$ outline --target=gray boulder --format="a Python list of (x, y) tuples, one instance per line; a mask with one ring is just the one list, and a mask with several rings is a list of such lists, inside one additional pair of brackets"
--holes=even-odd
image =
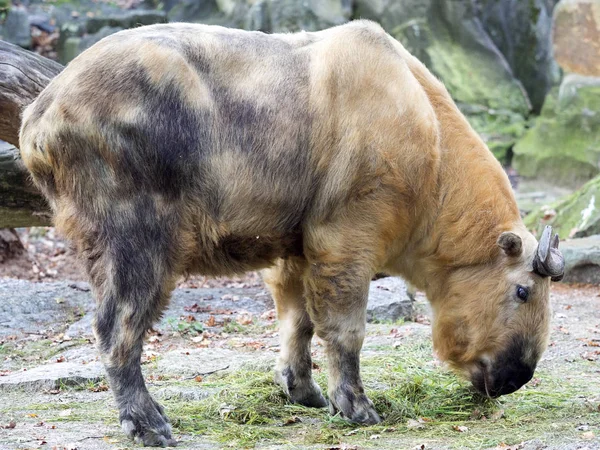
[(393, 277), (386, 277), (371, 282), (367, 308), (367, 320), (370, 322), (395, 322), (399, 320), (410, 320), (414, 315), (413, 303), (409, 297), (406, 284), (401, 278)]
[(356, 0), (353, 15), (354, 19), (368, 19), (379, 22), (383, 28), (390, 33), (394, 33), (398, 27), (413, 19), (423, 19), (427, 17), (432, 0)]
[(595, 235), (585, 238), (569, 240), (561, 243), (561, 251), (565, 259), (565, 276), (563, 281), (600, 285), (600, 235)]
[(552, 12), (557, 0), (533, 0), (529, 1), (513, 0), (500, 1), (496, 0), (478, 0), (479, 6), (477, 14), (487, 32), (496, 46), (502, 53), (512, 70), (515, 77), (520, 80), (527, 92), (535, 112), (539, 112), (543, 104), (545, 96), (552, 86), (558, 83), (560, 76), (559, 68), (552, 56)]
[(31, 35), (29, 17), (26, 9), (22, 6), (13, 6), (8, 12), (4, 26), (3, 35), (3, 39), (9, 42), (24, 48), (30, 48), (31, 44)]
[(105, 26), (96, 32), (92, 34), (88, 34), (79, 39), (77, 50), (79, 54), (96, 43), (105, 37), (115, 33), (124, 30), (120, 27), (115, 27)]
[(539, 236), (545, 225), (551, 225), (563, 240), (570, 237), (579, 238), (588, 237), (593, 235), (600, 234), (600, 175), (586, 183), (580, 190), (561, 198), (549, 205), (545, 205), (533, 211), (525, 217), (524, 222), (528, 229), (536, 230)]
[(548, 180), (557, 185), (577, 188), (600, 172), (600, 78), (570, 74), (566, 76), (559, 88), (553, 88), (547, 96), (540, 116), (536, 119), (534, 124), (514, 147), (513, 167), (524, 177)]
[(156, 10), (131, 10), (104, 16), (93, 17), (88, 20), (86, 26), (86, 33), (93, 34), (97, 33), (102, 29), (107, 27), (114, 28), (128, 29), (140, 26), (167, 22), (167, 15), (164, 11)]
[(309, 0), (301, 2), (293, 0), (269, 0), (269, 4), (271, 22), (270, 31), (275, 32), (292, 32), (304, 30), (309, 31), (315, 31), (344, 23), (350, 18), (352, 11), (352, 5), (350, 0)]
[(212, 23), (216, 17), (221, 15), (218, 5), (216, 0), (192, 0), (170, 1), (168, 0), (165, 5), (165, 8), (168, 12), (168, 22), (179, 22), (183, 21), (188, 22), (195, 22)]
[(442, 80), (452, 96), (475, 129), (481, 135), (497, 158), (503, 162), (507, 160), (508, 151), (525, 130), (526, 119), (531, 107), (527, 94), (521, 83), (515, 77), (508, 63), (487, 33), (471, 2), (451, 2), (444, 0), (431, 0), (431, 6), (426, 17), (412, 20), (394, 29), (393, 35), (399, 40), (437, 76)]
[(561, 0), (554, 11), (553, 44), (554, 56), (563, 69), (567, 72), (596, 77), (600, 77), (600, 47), (599, 43), (600, 29), (600, 2), (596, 0)]

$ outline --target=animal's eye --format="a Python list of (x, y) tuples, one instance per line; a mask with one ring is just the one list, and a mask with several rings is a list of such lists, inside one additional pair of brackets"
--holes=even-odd
[(517, 296), (521, 301), (525, 302), (528, 300), (529, 294), (529, 288), (518, 285), (517, 288), (516, 292)]

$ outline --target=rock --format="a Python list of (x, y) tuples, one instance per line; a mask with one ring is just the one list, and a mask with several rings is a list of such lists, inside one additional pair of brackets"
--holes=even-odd
[(371, 282), (367, 310), (367, 322), (394, 322), (405, 319), (410, 320), (413, 316), (413, 304), (408, 295), (406, 283), (402, 279), (395, 277), (387, 277)]
[(58, 53), (60, 61), (64, 64), (66, 64), (73, 60), (80, 52), (81, 37), (68, 37), (64, 42), (59, 49)]
[(264, 351), (249, 351), (244, 353), (227, 349), (217, 348), (197, 348), (187, 349), (183, 348), (165, 353), (157, 360), (156, 369), (156, 373), (165, 374), (181, 377), (187, 377), (192, 378), (198, 375), (204, 375), (216, 372), (236, 370), (247, 364), (255, 364), (257, 360), (268, 361), (272, 364), (275, 360), (275, 354)]
[(6, 376), (0, 377), (0, 391), (12, 391), (16, 390), (33, 391), (45, 391), (58, 389), (61, 385), (76, 386), (80, 386), (101, 381), (104, 377), (104, 368), (100, 362), (92, 362), (85, 364), (70, 362), (48, 364), (22, 371), (10, 373)]
[(77, 50), (78, 54), (79, 54), (99, 41), (104, 38), (110, 35), (118, 32), (124, 30), (120, 27), (113, 27), (105, 26), (95, 33), (86, 35), (80, 38), (78, 43)]
[(270, 17), (270, 24), (269, 31), (274, 32), (294, 32), (303, 30), (310, 31), (315, 31), (344, 23), (350, 18), (352, 11), (352, 4), (350, 0), (309, 0), (301, 2), (294, 0), (269, 0), (268, 5)]
[(0, 336), (14, 335), (21, 333), (39, 333), (49, 330), (55, 332), (64, 331), (70, 322), (76, 320), (80, 315), (93, 308), (94, 303), (90, 293), (77, 291), (68, 287), (66, 283), (35, 283), (22, 280), (0, 280)]
[(178, 22), (182, 21), (191, 22), (213, 23), (214, 18), (220, 15), (220, 11), (216, 0), (183, 0), (175, 2), (167, 2), (168, 20), (170, 22)]
[(73, 22), (67, 22), (61, 26), (60, 33), (57, 45), (57, 53), (60, 62), (65, 65), (73, 59), (79, 54), (79, 45), (81, 38), (85, 32), (85, 25)]
[(552, 225), (562, 239), (570, 237), (580, 238), (600, 234), (600, 176), (590, 181), (579, 190), (572, 194), (562, 198), (552, 204), (539, 208), (525, 217), (525, 224), (529, 229), (536, 230), (539, 236), (545, 225)]
[(29, 16), (30, 25), (46, 33), (50, 34), (55, 30), (55, 26), (51, 24), (51, 19), (49, 15), (45, 14), (34, 14)]
[(559, 88), (554, 88), (547, 97), (540, 116), (536, 120), (533, 126), (517, 143), (514, 148), (513, 166), (522, 176), (547, 180), (558, 185), (578, 187), (600, 172), (600, 78), (587, 77), (576, 75), (567, 75)]
[(105, 16), (97, 16), (87, 19), (86, 30), (88, 34), (96, 34), (102, 29), (106, 27), (126, 29), (132, 28), (140, 26), (167, 22), (167, 15), (164, 11), (156, 10), (131, 10)]
[(427, 17), (432, 0), (356, 0), (354, 8), (353, 17), (357, 19), (361, 18), (373, 20), (381, 24), (384, 29), (393, 35), (396, 31), (396, 28), (413, 19), (423, 19)]
[(584, 238), (568, 240), (561, 243), (560, 247), (565, 260), (565, 273), (564, 282), (573, 282), (600, 285), (600, 235), (596, 235)]
[(489, 37), (470, 2), (448, 2), (444, 0), (432, 0), (432, 5), (426, 18), (411, 20), (395, 29), (394, 36), (404, 44), (408, 50), (426, 64), (431, 71), (443, 81), (453, 98), (499, 159), (505, 158), (508, 150), (521, 135), (525, 128), (525, 119), (530, 109), (529, 99), (522, 85), (514, 76), (508, 63)]
[(458, 103), (457, 105), (461, 111), (466, 117), (471, 125), (479, 134), (497, 159), (506, 166), (510, 163), (510, 151), (516, 142), (522, 137), (526, 130), (527, 122), (522, 114), (506, 109), (499, 110), (481, 105)]
[(521, 81), (531, 101), (534, 113), (540, 111), (547, 93), (553, 85), (558, 84), (560, 77), (559, 69), (552, 56), (552, 45), (551, 41), (552, 25), (552, 11), (557, 0), (532, 0), (528, 1), (512, 0), (505, 1), (491, 0), (478, 0), (479, 6), (477, 13), (485, 29), (496, 46), (502, 53), (512, 70), (514, 76)]
[(565, 71), (589, 76), (600, 77), (600, 2), (596, 0), (562, 0), (556, 7), (554, 13), (553, 46), (555, 59)]
[(31, 36), (30, 25), (27, 10), (22, 6), (13, 6), (9, 11), (6, 17), (3, 33), (3, 39), (9, 42), (25, 48), (30, 48), (31, 44)]
[(269, 32), (270, 28), (271, 28), (270, 19), (269, 5), (267, 0), (257, 0), (250, 8), (247, 14), (244, 28), (250, 30), (254, 30), (258, 31)]

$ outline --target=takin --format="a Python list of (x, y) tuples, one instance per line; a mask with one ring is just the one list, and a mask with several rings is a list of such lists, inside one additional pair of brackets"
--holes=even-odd
[[(539, 242), (524, 228), (507, 175), (457, 108), (443, 85), (411, 54), (373, 22), (357, 21), (323, 31), (271, 35), (203, 25), (169, 24), (142, 27), (113, 34), (75, 58), (24, 112), (20, 138), (22, 160), (52, 207), (55, 226), (71, 240), (90, 280), (97, 303), (94, 331), (119, 410), (122, 429), (138, 442), (153, 446), (175, 445), (167, 416), (146, 388), (139, 363), (145, 335), (167, 306), (177, 279), (186, 272), (215, 276), (262, 269), (276, 303), (280, 327), (281, 349), (274, 376), (292, 402), (313, 407), (325, 407), (355, 423), (372, 424), (381, 421), (361, 382), (359, 356), (363, 342), (369, 281), (378, 272), (401, 276), (426, 293), (434, 311), (433, 340), (438, 357), (469, 379), (478, 391), (490, 397), (511, 393), (529, 381), (548, 341), (550, 313), (549, 281), (561, 279), (565, 265), (556, 239), (548, 228)], [(328, 402), (311, 376), (311, 340), (315, 332), (326, 344), (328, 363)]]

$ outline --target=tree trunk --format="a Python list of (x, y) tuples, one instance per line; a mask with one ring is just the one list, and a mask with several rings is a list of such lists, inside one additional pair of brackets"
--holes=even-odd
[(11, 229), (0, 229), (0, 263), (3, 263), (11, 259), (24, 253), (24, 247), (20, 240), (18, 235), (15, 230)]
[(13, 145), (0, 144), (0, 228), (7, 228), (44, 225), (50, 224), (50, 215), (45, 200), (30, 182), (29, 177), (22, 163), (17, 149), (22, 110), (33, 101), (37, 96), (63, 68), (60, 64), (0, 40), (0, 139)]

